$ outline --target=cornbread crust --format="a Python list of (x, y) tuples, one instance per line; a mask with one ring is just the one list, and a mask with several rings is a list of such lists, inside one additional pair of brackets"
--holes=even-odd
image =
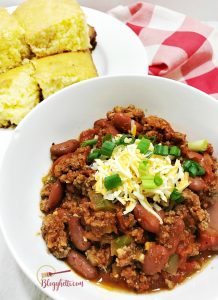
[(89, 29), (86, 23), (85, 16), (78, 3), (74, 0), (61, 0), (63, 1), (55, 0), (28, 0), (17, 8), (13, 14), (24, 29), (26, 34), (26, 39), (31, 48), (32, 52), (38, 57), (42, 57), (67, 51), (87, 50), (91, 47), (88, 33)]
[(93, 62), (92, 57), (89, 51), (69, 52), (55, 55), (39, 59), (31, 60), (35, 68), (35, 78), (39, 85), (42, 90), (43, 97), (46, 98), (57, 91), (65, 87), (77, 82), (97, 76), (97, 71)]
[(17, 125), (34, 106), (39, 103), (40, 97), (40, 92), (39, 87), (37, 83), (33, 77), (34, 69), (31, 62), (20, 67), (15, 68), (3, 74), (0, 74), (0, 127), (8, 127), (12, 125)]
[(19, 25), (17, 21), (13, 16), (8, 13), (6, 9), (0, 7), (0, 73), (6, 72), (7, 70), (15, 67), (21, 64), (23, 58), (27, 58), (30, 54), (30, 50), (25, 41), (23, 28)]

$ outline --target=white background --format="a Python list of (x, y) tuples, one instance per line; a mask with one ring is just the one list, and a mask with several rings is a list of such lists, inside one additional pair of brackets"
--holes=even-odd
[[(42, 294), (26, 277), (18, 267), (15, 262), (8, 250), (3, 240), (3, 238), (0, 231), (0, 300), (48, 300), (49, 298)], [(166, 7), (174, 9), (200, 19), (204, 21), (218, 21), (218, 0), (147, 0), (147, 2), (158, 4)], [(138, 1), (130, 0), (80, 0), (81, 5), (87, 6), (101, 10), (107, 10), (119, 4), (122, 5), (129, 4)], [(16, 5), (22, 1), (16, 0), (0, 0), (0, 6), (9, 6)]]

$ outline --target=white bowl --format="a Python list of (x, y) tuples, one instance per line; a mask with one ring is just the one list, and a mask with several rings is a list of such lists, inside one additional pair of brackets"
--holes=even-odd
[[(51, 164), (49, 150), (52, 142), (60, 142), (73, 137), (77, 137), (82, 130), (91, 127), (95, 120), (104, 116), (106, 112), (115, 106), (133, 104), (146, 110), (146, 114), (155, 114), (168, 120), (176, 130), (186, 133), (189, 140), (206, 138), (214, 145), (215, 155), (218, 156), (218, 128), (217, 124), (218, 108), (218, 102), (205, 94), (197, 90), (180, 83), (161, 78), (141, 76), (115, 76), (94, 79), (74, 85), (63, 90), (38, 105), (20, 124), (15, 130), (8, 150), (4, 158), (0, 176), (0, 215), (2, 230), (9, 247), (19, 265), (30, 279), (46, 293), (55, 299), (108, 300), (112, 298), (121, 300), (136, 299), (182, 300), (186, 297), (191, 297), (192, 300), (217, 299), (218, 258), (216, 258), (201, 272), (172, 291), (165, 291), (158, 293), (137, 295), (132, 293), (124, 293), (116, 291), (110, 291), (87, 281), (83, 280), (83, 287), (60, 287), (58, 291), (54, 291), (50, 288), (41, 287), (36, 275), (38, 271), (49, 271), (52, 267), (58, 271), (69, 269), (66, 265), (47, 252), (45, 243), (41, 236), (37, 234), (40, 230), (42, 220), (39, 208), (41, 181), (42, 176), (46, 174)], [(66, 279), (78, 281), (82, 279), (73, 272), (55, 275), (52, 280)], [(46, 265), (51, 267), (41, 267)]]

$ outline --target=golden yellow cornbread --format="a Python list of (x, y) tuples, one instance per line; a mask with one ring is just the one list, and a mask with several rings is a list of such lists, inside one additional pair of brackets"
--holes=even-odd
[(35, 78), (39, 85), (42, 90), (43, 97), (46, 98), (57, 91), (65, 87), (77, 82), (97, 76), (97, 72), (90, 53), (88, 49), (87, 51), (71, 52), (59, 54), (39, 59), (36, 59), (32, 61), (35, 67)]
[(74, 0), (27, 0), (18, 7), (13, 14), (24, 29), (27, 43), (29, 44), (33, 53), (38, 57), (42, 57), (67, 51), (72, 51), (85, 50), (90, 48), (90, 44), (87, 25), (84, 14), (78, 3)]
[(18, 23), (16, 19), (11, 15), (4, 8), (0, 8), (0, 73), (2, 73), (21, 64), (22, 59), (29, 56), (29, 48), (26, 43), (24, 37), (24, 31), (22, 27)]
[(39, 103), (40, 98), (40, 94), (38, 85), (33, 76), (34, 70), (33, 64), (29, 63), (19, 67), (15, 68), (6, 72), (7, 73), (0, 74), (0, 127), (7, 127), (11, 125), (17, 125), (34, 106)]

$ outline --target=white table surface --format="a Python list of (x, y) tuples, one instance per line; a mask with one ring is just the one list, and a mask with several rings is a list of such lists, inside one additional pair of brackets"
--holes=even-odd
[[(0, 300), (52, 300), (45, 295), (37, 288), (31, 282), (23, 273), (17, 265), (9, 251), (4, 241), (1, 231), (0, 232)], [(215, 21), (210, 24), (218, 27), (216, 21), (218, 22), (218, 0), (197, 0), (193, 1), (187, 0), (147, 0), (147, 1), (177, 10), (193, 16), (205, 21)], [(131, 0), (80, 0), (81, 5), (90, 7), (105, 11), (113, 7), (118, 4), (123, 5), (132, 3), (137, 1)], [(0, 144), (0, 164), (9, 141), (9, 137), (5, 137), (5, 141)], [(10, 6), (18, 4), (23, 1), (15, 0), (0, 0), (0, 6)]]

